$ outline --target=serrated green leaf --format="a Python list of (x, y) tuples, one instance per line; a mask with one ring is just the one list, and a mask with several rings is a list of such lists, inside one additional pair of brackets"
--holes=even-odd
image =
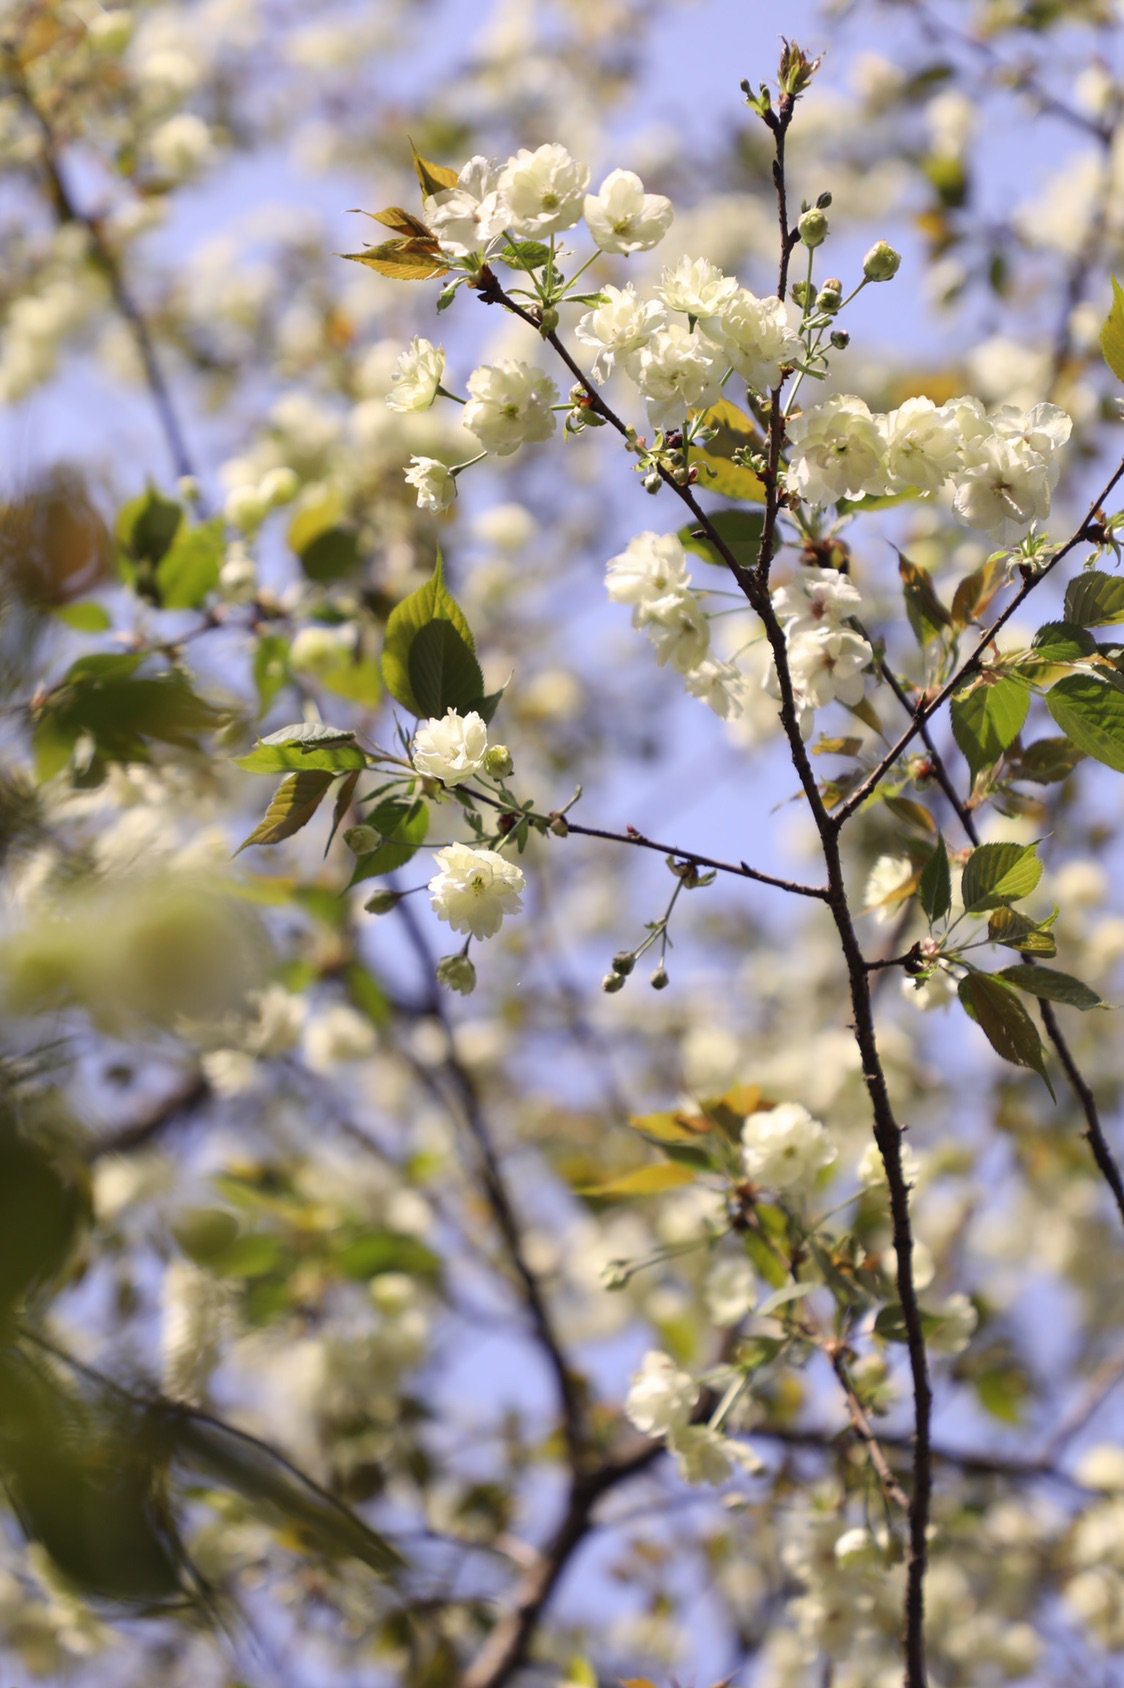
[(334, 773), (363, 769), (367, 764), (367, 757), (355, 742), (354, 734), (317, 723), (300, 723), (280, 729), (258, 741), (253, 751), (237, 760), (237, 765), (246, 771), (260, 773), (317, 771)]
[(170, 549), (181, 527), (184, 517), (183, 507), (177, 502), (164, 498), (150, 485), (146, 492), (126, 503), (119, 511), (115, 526), (116, 536), (131, 561), (157, 564)]
[(1065, 596), (1065, 613), (1067, 621), (1083, 627), (1106, 625), (1124, 622), (1124, 578), (1096, 570), (1089, 570), (1077, 576), (1068, 583)]
[(1030, 694), (1025, 684), (1004, 676), (988, 677), (969, 688), (955, 693), (951, 699), (950, 712), (953, 734), (968, 763), (973, 780), (984, 769), (996, 762), (1003, 752), (1018, 737), (1029, 710)]
[(354, 575), (358, 569), (361, 561), (358, 535), (352, 527), (341, 524), (325, 527), (307, 541), (298, 553), (303, 571), (308, 578), (320, 584), (333, 584)]
[(1079, 980), (1064, 972), (1044, 967), (1025, 964), (1005, 967), (997, 976), (1020, 989), (1041, 999), (1056, 1001), (1083, 1011), (1088, 1011), (1103, 1005), (1103, 1001), (1096, 992)]
[(1049, 958), (1056, 954), (1056, 942), (1049, 930), (1057, 916), (1057, 910), (1045, 921), (1035, 922), (1019, 911), (1006, 907), (1001, 907), (990, 914), (988, 925), (988, 935), (991, 940), (1023, 953)]
[(1118, 380), (1124, 381), (1124, 292), (1113, 275), (1111, 281), (1113, 294), (1112, 305), (1100, 333), (1100, 345), (1106, 364)]
[(521, 240), (508, 244), (498, 253), (499, 260), (521, 271), (532, 271), (542, 268), (546, 263), (550, 255), (550, 247), (544, 243), (532, 240)]
[(1052, 1097), (1056, 1100), (1045, 1062), (1045, 1054), (1036, 1028), (1013, 986), (1003, 982), (996, 976), (973, 972), (958, 981), (958, 995), (968, 1015), (978, 1023), (996, 1053), (1012, 1064), (1035, 1071), (1043, 1079)]
[(317, 770), (308, 770), (288, 774), (278, 787), (261, 822), (239, 847), (238, 853), (252, 845), (266, 846), (275, 844), (292, 836), (306, 825), (318, 808), (334, 778), (333, 773)]
[[(437, 621), (449, 622), (473, 656), (475, 648), (471, 631), (461, 609), (444, 586), (442, 557), (438, 552), (432, 578), (395, 607), (388, 618), (382, 660), (382, 674), (387, 691), (411, 713), (420, 718), (432, 713), (421, 705), (415, 694), (410, 672), (410, 657), (414, 643), (422, 629)], [(482, 678), (476, 689), (478, 695), (482, 690)]]
[(1042, 873), (1042, 865), (1036, 854), (1037, 844), (1024, 846), (1011, 842), (981, 844), (971, 852), (963, 870), (961, 893), (965, 909), (969, 913), (984, 912), (1024, 898), (1036, 888)]
[(1043, 785), (1057, 783), (1067, 778), (1083, 757), (1083, 752), (1067, 738), (1058, 736), (1034, 741), (1021, 749), (1011, 770), (1016, 778)]
[(1124, 694), (1092, 674), (1072, 674), (1062, 679), (1047, 692), (1045, 701), (1052, 718), (1068, 739), (1087, 755), (1119, 772), (1124, 772)]
[(450, 707), (463, 715), (482, 700), (483, 674), (474, 653), (450, 620), (435, 620), (420, 628), (411, 644), (407, 664), (410, 687), (423, 715), (440, 719)]
[(951, 879), (947, 851), (942, 835), (938, 834), (937, 842), (923, 869), (918, 889), (919, 900), (930, 924), (945, 918), (951, 909)]

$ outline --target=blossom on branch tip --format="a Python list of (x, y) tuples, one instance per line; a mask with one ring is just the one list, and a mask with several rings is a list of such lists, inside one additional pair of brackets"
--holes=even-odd
[(774, 1191), (805, 1191), (815, 1183), (820, 1173), (835, 1162), (838, 1151), (831, 1145), (823, 1125), (799, 1103), (783, 1103), (770, 1110), (755, 1112), (746, 1118), (742, 1131), (742, 1158), (746, 1176), (756, 1184)]
[(650, 1437), (658, 1437), (686, 1428), (699, 1393), (699, 1386), (687, 1372), (677, 1367), (669, 1355), (659, 1350), (649, 1350), (644, 1356), (638, 1370), (633, 1376), (625, 1402), (625, 1414), (636, 1428)]
[(432, 406), (444, 375), (445, 355), (443, 347), (434, 345), (424, 338), (415, 336), (397, 361), (394, 372), (394, 384), (386, 398), (387, 406), (399, 412), (422, 412)]
[(656, 246), (666, 233), (674, 216), (671, 202), (665, 196), (646, 193), (639, 175), (618, 168), (605, 178), (597, 195), (586, 194), (584, 201), (584, 219), (597, 245), (602, 252), (625, 254), (648, 250)]
[(416, 489), (418, 507), (438, 514), (450, 507), (456, 498), (456, 484), (454, 475), (447, 465), (436, 459), (424, 456), (414, 456), (404, 474), (405, 481)]
[(498, 192), (506, 210), (507, 224), (517, 235), (539, 239), (571, 227), (580, 220), (590, 176), (589, 166), (577, 163), (560, 143), (547, 143), (532, 151), (524, 148), (506, 162), (499, 175)]
[(462, 843), (454, 843), (439, 850), (434, 857), (440, 871), (428, 882), (432, 906), (438, 917), (448, 922), (454, 930), (481, 939), (496, 935), (505, 915), (520, 911), (520, 896), (525, 884), (524, 874), (518, 866), (493, 850), (476, 848)]
[(558, 398), (555, 382), (541, 370), (518, 360), (503, 360), (495, 364), (480, 366), (468, 377), (467, 389), (470, 396), (463, 413), (464, 425), (478, 438), (484, 449), (498, 456), (512, 455), (523, 443), (537, 443), (549, 438), (555, 429), (555, 418), (551, 408)]
[(464, 783), (478, 773), (484, 764), (488, 751), (486, 724), (478, 713), (473, 711), (463, 716), (450, 707), (442, 718), (430, 718), (418, 725), (413, 744), (413, 762), (418, 771), (451, 787)]

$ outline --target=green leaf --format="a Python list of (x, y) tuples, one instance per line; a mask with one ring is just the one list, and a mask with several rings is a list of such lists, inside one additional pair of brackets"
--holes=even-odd
[(320, 531), (301, 548), (298, 553), (303, 571), (308, 578), (321, 584), (331, 584), (352, 576), (360, 566), (360, 551), (357, 532), (351, 526), (335, 525)]
[(577, 1192), (583, 1196), (599, 1198), (623, 1198), (664, 1193), (693, 1183), (698, 1173), (689, 1166), (667, 1162), (642, 1167), (595, 1185), (583, 1187)]
[(426, 280), (447, 273), (449, 266), (442, 256), (436, 238), (410, 236), (387, 241), (358, 253), (343, 253), (341, 257), (364, 265), (389, 278), (412, 281)]
[(333, 1257), (334, 1265), (342, 1275), (359, 1280), (369, 1280), (388, 1272), (401, 1272), (433, 1282), (441, 1276), (441, 1263), (438, 1255), (412, 1235), (386, 1230), (375, 1230), (361, 1233), (347, 1240)]
[(408, 863), (426, 838), (429, 819), (428, 805), (420, 799), (387, 798), (368, 815), (367, 823), (380, 833), (383, 841), (372, 851), (358, 858), (348, 887), (376, 876), (395, 871)]
[(542, 268), (546, 263), (550, 255), (550, 249), (546, 244), (532, 240), (520, 240), (513, 243), (508, 243), (498, 254), (499, 259), (510, 266), (523, 271), (532, 271)]
[(938, 598), (928, 571), (919, 567), (899, 552), (899, 568), (908, 619), (919, 645), (923, 648), (941, 635), (944, 629), (951, 624), (951, 615)]
[(937, 842), (923, 870), (918, 890), (919, 899), (930, 924), (945, 918), (951, 909), (951, 879), (947, 851), (942, 835), (938, 834)]
[(52, 612), (53, 617), (75, 631), (86, 633), (99, 633), (110, 630), (113, 620), (103, 605), (95, 601), (87, 600), (56, 606)]
[(953, 734), (968, 763), (973, 781), (982, 769), (993, 765), (1020, 733), (1029, 709), (1030, 697), (1027, 686), (1010, 678), (986, 676), (968, 689), (956, 692), (951, 699), (950, 710)]
[(334, 773), (363, 769), (367, 764), (367, 757), (355, 742), (354, 734), (317, 723), (300, 723), (280, 729), (258, 741), (253, 751), (237, 760), (237, 765), (247, 771), (261, 773), (314, 770)]
[[(709, 514), (710, 523), (739, 564), (746, 568), (752, 567), (757, 559), (763, 525), (763, 514), (755, 510), (721, 509)], [(686, 550), (697, 555), (704, 561), (728, 570), (727, 562), (694, 522), (687, 524), (679, 530), (678, 537)]]
[(1067, 621), (1085, 627), (1114, 624), (1124, 622), (1124, 578), (1095, 570), (1091, 570), (1077, 576), (1069, 582), (1065, 596), (1065, 615)]
[(426, 717), (442, 717), (450, 707), (463, 714), (482, 700), (483, 675), (473, 651), (450, 620), (435, 620), (421, 628), (412, 642), (407, 661), (409, 684), (421, 711)]
[(178, 533), (184, 518), (183, 507), (178, 503), (164, 498), (150, 485), (145, 493), (125, 504), (119, 511), (115, 526), (116, 536), (131, 561), (157, 564), (170, 549)]
[(225, 551), (224, 523), (218, 519), (195, 527), (177, 539), (161, 559), (156, 569), (156, 586), (161, 607), (171, 610), (198, 608), (217, 584)]
[(1013, 777), (1043, 785), (1062, 782), (1083, 758), (1083, 752), (1066, 738), (1058, 736), (1037, 740), (1022, 748), (1012, 766)]
[(1052, 1098), (1056, 1099), (1045, 1065), (1045, 1054), (1036, 1028), (1014, 988), (995, 976), (972, 971), (958, 983), (958, 995), (968, 1015), (978, 1023), (995, 1051), (1007, 1062), (1037, 1072), (1046, 1084)]
[(1042, 865), (1036, 855), (1037, 844), (1024, 846), (1011, 842), (982, 844), (972, 851), (964, 868), (961, 894), (967, 913), (978, 913), (1021, 900), (1035, 889), (1041, 877)]
[(1024, 964), (1005, 967), (997, 976), (1022, 990), (1039, 998), (1062, 1003), (1085, 1012), (1103, 1005), (1103, 1001), (1096, 992), (1079, 980), (1059, 970)]
[(1056, 954), (1056, 942), (1049, 930), (1057, 916), (1057, 910), (1045, 921), (1035, 922), (1023, 913), (1007, 907), (1000, 907), (989, 916), (988, 935), (992, 941), (1026, 954), (1050, 958)]
[(1053, 720), (1070, 741), (1086, 754), (1119, 772), (1124, 772), (1124, 694), (1092, 674), (1071, 674), (1062, 679), (1047, 692), (1045, 701)]
[[(431, 712), (421, 706), (414, 692), (410, 671), (410, 657), (414, 643), (422, 629), (437, 621), (449, 622), (470, 652), (474, 655), (474, 640), (462, 611), (444, 586), (442, 558), (438, 552), (433, 575), (430, 580), (395, 607), (388, 618), (382, 661), (383, 680), (389, 693), (415, 716), (423, 717)], [(482, 691), (482, 679), (476, 691)]]
[(303, 828), (314, 815), (335, 776), (329, 772), (316, 770), (288, 774), (278, 787), (261, 822), (239, 847), (238, 853), (252, 845), (272, 845), (290, 837)]
[(256, 1232), (238, 1236), (226, 1246), (212, 1253), (206, 1261), (207, 1269), (219, 1277), (244, 1280), (267, 1275), (277, 1269), (283, 1262), (284, 1252), (280, 1240), (270, 1232)]
[(252, 663), (253, 676), (258, 695), (260, 716), (266, 714), (272, 703), (289, 678), (288, 655), (290, 642), (281, 634), (265, 634), (259, 638), (254, 651)]
[(342, 492), (336, 487), (322, 487), (317, 490), (310, 490), (297, 506), (287, 530), (287, 542), (298, 558), (320, 536), (341, 523), (345, 513), (345, 503)]
[(1124, 292), (1113, 275), (1112, 280), (1113, 298), (1111, 308), (1102, 328), (1100, 338), (1101, 350), (1108, 368), (1119, 380), (1124, 381)]

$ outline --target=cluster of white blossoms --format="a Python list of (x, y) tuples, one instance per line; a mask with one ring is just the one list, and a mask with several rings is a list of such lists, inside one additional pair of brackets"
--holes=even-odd
[(734, 664), (710, 656), (710, 626), (698, 594), (693, 589), (684, 548), (677, 535), (643, 532), (632, 539), (625, 550), (607, 564), (606, 587), (612, 602), (631, 606), (633, 625), (645, 632), (655, 649), (658, 664), (670, 666), (683, 676), (690, 694), (700, 698), (723, 719), (739, 716), (744, 706), (744, 679)]
[[(836, 700), (853, 707), (861, 701), (864, 689), (864, 673), (874, 657), (870, 643), (846, 623), (861, 610), (861, 595), (847, 576), (832, 570), (821, 569), (805, 573), (794, 586), (781, 587), (772, 594), (773, 607), (784, 626), (789, 666), (801, 733), (808, 738), (813, 726), (815, 711)], [(779, 678), (771, 665), (764, 684), (772, 696), (780, 696)]]
[(916, 491), (926, 496), (945, 491), (962, 523), (991, 535), (998, 544), (1017, 544), (1035, 523), (1046, 520), (1059, 472), (1058, 453), (1071, 434), (1072, 419), (1056, 405), (1041, 402), (1028, 411), (1005, 404), (989, 414), (980, 400), (966, 395), (939, 405), (924, 397), (910, 399), (885, 415), (872, 413), (861, 397), (837, 395), (790, 419), (787, 427), (791, 445), (788, 490), (810, 504), (824, 506), (848, 499)]
[(691, 1423), (700, 1393), (700, 1385), (667, 1354), (659, 1350), (648, 1350), (632, 1379), (625, 1403), (625, 1414), (645, 1436), (666, 1438), (668, 1447), (676, 1459), (681, 1478), (690, 1484), (721, 1484), (729, 1478), (736, 1466), (751, 1474), (761, 1470), (760, 1462), (751, 1450), (738, 1445), (705, 1423)]
[(830, 1142), (823, 1124), (814, 1118), (802, 1104), (784, 1103), (771, 1109), (754, 1112), (745, 1119), (742, 1131), (742, 1160), (746, 1176), (755, 1184), (772, 1191), (802, 1193), (811, 1189), (821, 1173), (835, 1162), (838, 1152)]
[(595, 351), (591, 374), (599, 383), (618, 367), (633, 381), (646, 401), (651, 425), (664, 428), (683, 423), (689, 410), (703, 409), (716, 402), (732, 369), (752, 389), (763, 392), (777, 386), (783, 368), (796, 366), (803, 354), (795, 314), (785, 302), (773, 296), (760, 299), (704, 259), (681, 258), (674, 267), (664, 269), (653, 299), (641, 299), (632, 285), (602, 288), (599, 303), (579, 319), (575, 331), (578, 340)]

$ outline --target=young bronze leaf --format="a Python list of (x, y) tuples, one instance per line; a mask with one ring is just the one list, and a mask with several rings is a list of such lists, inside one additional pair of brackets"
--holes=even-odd
[(252, 845), (271, 845), (290, 837), (303, 828), (315, 813), (335, 775), (316, 769), (288, 774), (278, 787), (262, 821), (240, 846), (238, 853)]
[(344, 258), (370, 267), (378, 273), (393, 279), (417, 281), (429, 279), (446, 273), (449, 267), (441, 256), (436, 242), (431, 238), (411, 237), (386, 242), (360, 253), (341, 254)]
[(387, 208), (377, 213), (361, 213), (369, 216), (374, 220), (402, 235), (433, 241), (435, 237), (425, 223), (404, 208), (395, 206)]
[(425, 159), (417, 151), (411, 142), (412, 157), (415, 171), (423, 197), (429, 197), (456, 187), (458, 179), (458, 171)]

